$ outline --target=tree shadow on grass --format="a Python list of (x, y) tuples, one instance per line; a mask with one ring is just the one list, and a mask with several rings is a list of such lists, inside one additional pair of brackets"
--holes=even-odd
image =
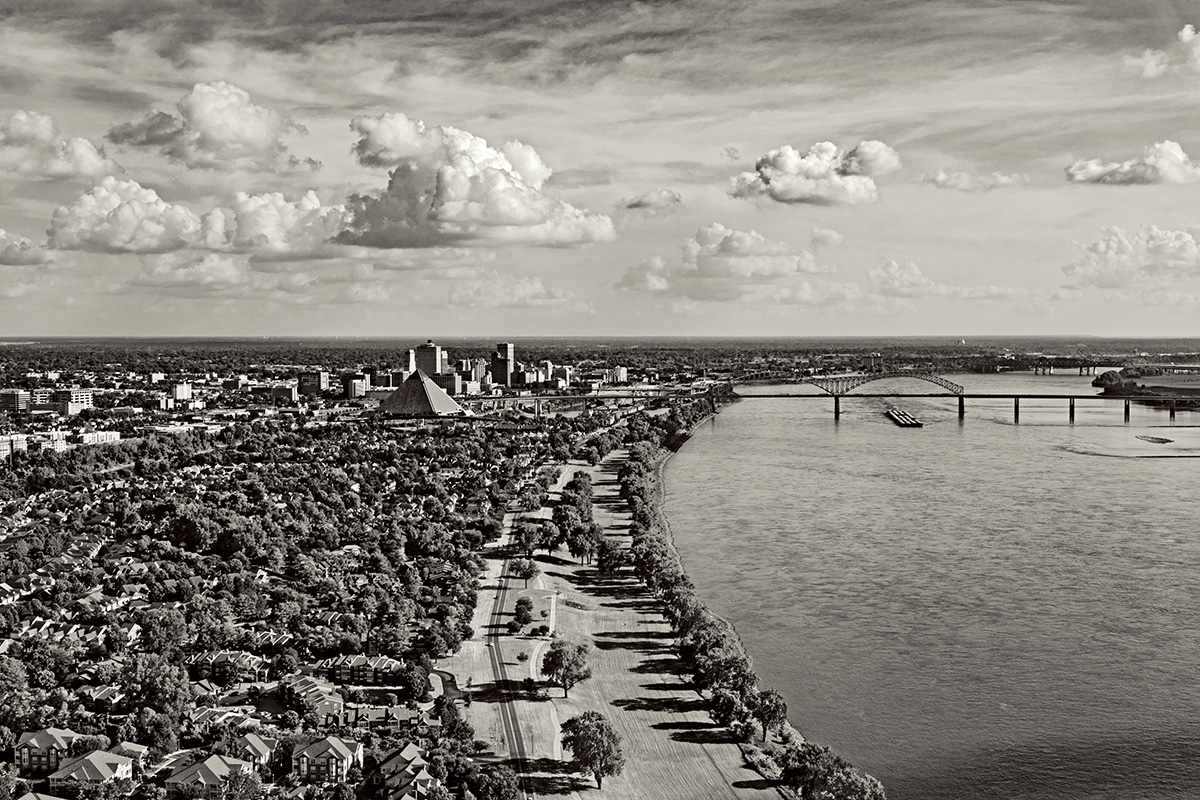
[(719, 727), (716, 723), (699, 721), (669, 721), (667, 722), (655, 723), (650, 727), (661, 730), (674, 730), (678, 731), (685, 730), (697, 731), (702, 730), (710, 730)]
[(667, 713), (686, 713), (702, 710), (705, 704), (699, 699), (690, 699), (675, 697), (667, 697), (651, 698), (639, 697), (614, 700), (610, 703), (616, 707), (633, 711), (645, 711)]
[(673, 682), (669, 683), (658, 683), (642, 684), (641, 688), (647, 691), (680, 692), (690, 692), (694, 690), (690, 684), (682, 682)]
[(528, 699), (528, 693), (524, 691), (521, 681), (509, 679), (474, 685), (471, 689), (472, 702), (495, 703), (518, 699)]
[(678, 675), (681, 671), (678, 659), (674, 658), (652, 658), (644, 661), (629, 670), (637, 674), (656, 675)]
[(711, 728), (704, 730), (698, 730), (678, 731), (671, 734), (671, 739), (677, 741), (696, 744), (718, 744), (735, 743), (737, 739), (725, 728)]
[(780, 786), (780, 782), (771, 779), (761, 778), (763, 779), (734, 781), (730, 784), (735, 788), (743, 788), (755, 790), (768, 790)]
[(595, 648), (599, 650), (625, 650), (643, 653), (649, 655), (661, 653), (670, 649), (668, 644), (647, 640), (639, 641), (635, 640), (617, 641), (595, 640)]
[(657, 631), (637, 630), (633, 631), (622, 630), (618, 631), (603, 631), (594, 633), (593, 636), (617, 639), (671, 639), (675, 636), (673, 632), (669, 631)]

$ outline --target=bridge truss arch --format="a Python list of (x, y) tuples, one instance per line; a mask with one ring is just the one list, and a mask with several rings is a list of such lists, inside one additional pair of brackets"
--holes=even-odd
[(912, 372), (885, 372), (860, 375), (825, 378), (810, 377), (802, 379), (803, 383), (811, 384), (836, 397), (844, 396), (849, 392), (871, 382), (894, 378), (912, 378), (931, 383), (945, 389), (953, 395), (962, 395), (965, 390), (963, 386), (932, 373)]

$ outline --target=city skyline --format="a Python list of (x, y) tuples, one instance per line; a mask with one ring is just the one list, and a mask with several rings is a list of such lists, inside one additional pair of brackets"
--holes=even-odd
[(916, 0), (851, 8), (831, 2), (616, 4), (598, 12), (548, 0), (518, 6), (464, 0), (433, 12), (361, 4), (278, 4), (268, 10), (126, 2), (99, 8), (67, 0), (9, 11), (0, 41), (0, 335), (296, 335), (387, 336), (424, 329), (435, 336), (644, 335), (784, 336), (1045, 334), (1135, 336), (1195, 336), (1200, 225), (1188, 202), (1200, 188), (1199, 143), (1188, 126), (1191, 97), (1200, 85), (1200, 43), (1183, 2), (1000, 2), (977, 8)]

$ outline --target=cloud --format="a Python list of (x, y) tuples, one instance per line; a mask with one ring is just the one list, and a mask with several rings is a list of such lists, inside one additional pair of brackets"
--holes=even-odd
[(112, 126), (106, 136), (111, 142), (136, 147), (157, 147), (162, 155), (173, 161), (196, 169), (252, 169), (278, 171), (294, 169), (304, 164), (314, 168), (320, 165), (310, 159), (303, 162), (290, 154), (285, 139), (307, 131), (286, 114), (253, 103), (248, 92), (223, 80), (206, 84), (198, 84), (176, 104), (179, 116), (160, 111), (152, 111), (140, 119)]
[(1141, 56), (1124, 56), (1124, 62), (1127, 67), (1137, 69), (1143, 78), (1153, 78), (1160, 77), (1168, 72), (1169, 68), (1170, 58), (1168, 54), (1161, 50), (1146, 49)]
[(70, 206), (61, 206), (55, 210), (48, 233), (50, 245), (55, 249), (107, 252), (155, 253), (176, 250), (196, 244), (199, 240), (201, 221), (197, 215), (185, 207), (164, 202), (154, 190), (143, 187), (134, 181), (123, 181), (109, 175)]
[(661, 210), (677, 206), (682, 203), (682, 198), (679, 193), (671, 189), (659, 188), (647, 192), (632, 198), (623, 198), (616, 203), (621, 208), (632, 209)]
[(811, 245), (814, 250), (831, 247), (840, 246), (844, 241), (843, 235), (836, 230), (818, 227), (813, 227), (811, 234)]
[(29, 239), (0, 229), (0, 266), (31, 266), (45, 264), (51, 261), (53, 257), (51, 253), (36, 245)]
[(100, 252), (161, 253), (183, 250), (202, 250), (251, 254), (256, 261), (289, 260), (339, 254), (345, 251), (330, 242), (346, 225), (347, 215), (344, 205), (324, 206), (312, 190), (293, 203), (277, 192), (254, 195), (236, 192), (231, 207), (218, 207), (199, 215), (185, 206), (167, 203), (152, 189), (108, 176), (69, 206), (60, 207), (54, 212), (49, 231), (50, 246), (56, 249)]
[(457, 281), (447, 293), (447, 303), (453, 306), (507, 308), (529, 308), (566, 306), (581, 307), (573, 294), (563, 290), (545, 286), (540, 277), (504, 275), (491, 269), (480, 278)]
[(288, 202), (282, 193), (274, 192), (255, 195), (239, 192), (235, 196), (231, 209), (217, 208), (204, 216), (205, 236), (210, 246), (218, 248), (225, 247), (254, 253), (256, 259), (309, 257), (331, 253), (334, 246), (327, 243), (343, 230), (347, 222), (347, 212), (343, 205), (324, 206), (311, 189), (296, 202)]
[(1100, 239), (1087, 246), (1076, 260), (1063, 268), (1063, 273), (1077, 285), (1114, 289), (1153, 285), (1170, 285), (1182, 279), (1200, 278), (1200, 227), (1183, 230), (1165, 230), (1152, 226), (1144, 226), (1132, 233), (1118, 227), (1104, 228)]
[(1193, 163), (1178, 143), (1166, 140), (1147, 147), (1142, 158), (1121, 162), (1103, 163), (1099, 159), (1077, 160), (1066, 168), (1067, 178), (1073, 182), (1124, 185), (1164, 183), (1179, 184), (1195, 182), (1200, 179), (1200, 166)]
[(107, 158), (102, 148), (83, 138), (63, 138), (51, 116), (19, 109), (7, 121), (0, 125), (0, 169), (40, 179), (67, 179), (90, 178), (120, 170), (119, 166)]
[(930, 184), (939, 189), (950, 189), (960, 191), (986, 191), (998, 188), (1026, 183), (1025, 175), (994, 172), (982, 175), (975, 175), (960, 171), (951, 172), (940, 168), (936, 173), (922, 175), (922, 182)]
[(901, 263), (889, 259), (884, 265), (868, 270), (868, 281), (874, 292), (882, 296), (907, 299), (937, 296), (971, 300), (1005, 299), (1027, 297), (1028, 291), (1020, 288), (986, 285), (966, 287), (938, 283), (924, 274), (914, 262)]
[(731, 196), (741, 198), (767, 197), (783, 203), (850, 204), (874, 202), (878, 199), (878, 190), (874, 178), (898, 170), (901, 165), (898, 153), (886, 144), (874, 140), (862, 142), (850, 151), (844, 152), (831, 142), (815, 143), (804, 156), (789, 145), (769, 151), (757, 161), (754, 172), (744, 172), (734, 178), (728, 191)]
[(391, 168), (387, 190), (377, 195), (354, 195), (348, 203), (352, 213), (351, 227), (340, 237), (344, 242), (376, 247), (425, 247), (475, 239), (548, 245), (563, 245), (610, 240), (615, 236), (612, 221), (608, 216), (584, 212), (541, 191), (552, 172), (532, 147), (515, 140), (495, 149), (479, 136), (448, 126), (428, 127), (397, 112), (373, 117), (354, 117), (350, 127), (360, 136), (353, 149), (360, 165)]
[(677, 267), (671, 267), (660, 257), (653, 257), (628, 270), (615, 287), (627, 291), (670, 294), (697, 300), (738, 300), (760, 294), (757, 287), (769, 284), (782, 285), (784, 279), (804, 273), (813, 274), (827, 271), (818, 265), (813, 255), (806, 251), (796, 251), (789, 244), (770, 240), (753, 230), (747, 232), (731, 229), (718, 222), (699, 228), (694, 237), (683, 243), (681, 261)]
[(186, 252), (142, 257), (143, 270), (130, 280), (130, 285), (183, 296), (205, 296), (239, 294), (250, 282), (245, 258), (226, 254), (208, 253), (197, 255)]
[[(1127, 68), (1138, 70), (1143, 78), (1150, 79), (1158, 78), (1173, 72), (1178, 72), (1182, 67), (1172, 67), (1173, 55), (1165, 50), (1147, 49), (1139, 56), (1124, 56), (1124, 63)], [(1176, 55), (1186, 62), (1188, 68), (1194, 71), (1200, 71), (1200, 37), (1192, 24), (1186, 24), (1176, 35), (1179, 44)]]

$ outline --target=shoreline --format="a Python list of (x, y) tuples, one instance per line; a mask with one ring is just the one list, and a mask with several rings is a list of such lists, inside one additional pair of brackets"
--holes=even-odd
[[(673, 447), (664, 446), (665, 455), (658, 459), (654, 469), (661, 496), (654, 509), (654, 514), (669, 540), (684, 574), (688, 575), (684, 560), (678, 548), (674, 532), (665, 509), (666, 495), (665, 468), (672, 457), (689, 441), (700, 426), (714, 419), (721, 412), (717, 411), (709, 414), (696, 421), (693, 425)], [(786, 724), (786, 728), (799, 741), (804, 742), (809, 741), (797, 727), (789, 720)], [(743, 648), (749, 653), (735, 625), (719, 615), (715, 615), (727, 625)], [(728, 405), (733, 405), (740, 402), (742, 398), (738, 398)], [(773, 780), (779, 776), (763, 775)], [(757, 771), (758, 766), (754, 765)]]

